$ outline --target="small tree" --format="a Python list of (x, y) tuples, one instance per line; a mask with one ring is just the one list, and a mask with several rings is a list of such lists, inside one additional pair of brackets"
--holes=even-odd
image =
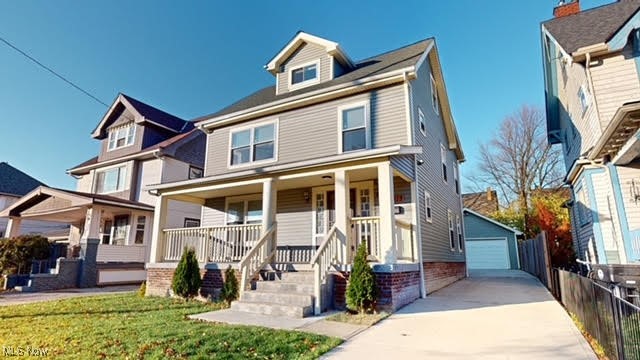
[(172, 288), (175, 294), (184, 298), (191, 298), (197, 295), (202, 281), (200, 277), (200, 270), (194, 248), (185, 247), (183, 254), (173, 276), (172, 283)]
[(358, 313), (373, 312), (378, 294), (375, 275), (372, 268), (367, 264), (367, 250), (366, 243), (362, 243), (358, 248), (356, 254), (346, 293), (347, 308)]
[(232, 301), (237, 300), (239, 293), (239, 286), (238, 281), (235, 274), (235, 270), (229, 266), (225, 272), (225, 277), (223, 285), (221, 292), (221, 299), (225, 301), (226, 303), (230, 305)]

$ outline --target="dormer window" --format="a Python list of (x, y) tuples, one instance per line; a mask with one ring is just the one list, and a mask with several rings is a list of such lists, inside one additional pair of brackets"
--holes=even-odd
[(313, 84), (318, 81), (318, 76), (319, 62), (315, 62), (306, 64), (297, 67), (293, 67), (290, 71), (290, 87), (295, 87)]
[(110, 129), (109, 134), (108, 151), (132, 145), (134, 143), (135, 133), (135, 125), (133, 122), (126, 125)]

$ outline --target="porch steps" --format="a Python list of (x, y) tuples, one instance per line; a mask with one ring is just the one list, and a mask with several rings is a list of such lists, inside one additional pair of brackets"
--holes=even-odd
[(313, 314), (313, 272), (304, 271), (296, 272), (267, 271), (260, 275), (262, 279), (256, 282), (256, 289), (247, 291), (243, 295), (242, 299), (232, 302), (231, 307), (232, 310), (266, 315), (302, 318)]

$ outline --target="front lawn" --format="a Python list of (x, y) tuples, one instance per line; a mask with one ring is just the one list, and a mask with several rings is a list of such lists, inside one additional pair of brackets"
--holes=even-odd
[(198, 322), (186, 319), (187, 315), (219, 309), (219, 305), (162, 298), (140, 298), (134, 294), (85, 297), (50, 302), (0, 307), (0, 346), (18, 348), (37, 348), (48, 349), (48, 355), (58, 358), (88, 359), (105, 358), (153, 359), (157, 358), (276, 359), (314, 359), (339, 344), (342, 340), (302, 332), (275, 330), (257, 327), (236, 326)]

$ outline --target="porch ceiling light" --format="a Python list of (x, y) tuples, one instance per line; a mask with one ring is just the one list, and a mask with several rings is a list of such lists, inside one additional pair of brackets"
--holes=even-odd
[(322, 179), (327, 180), (333, 179), (332, 178), (332, 176), (330, 175), (324, 175), (323, 174)]

